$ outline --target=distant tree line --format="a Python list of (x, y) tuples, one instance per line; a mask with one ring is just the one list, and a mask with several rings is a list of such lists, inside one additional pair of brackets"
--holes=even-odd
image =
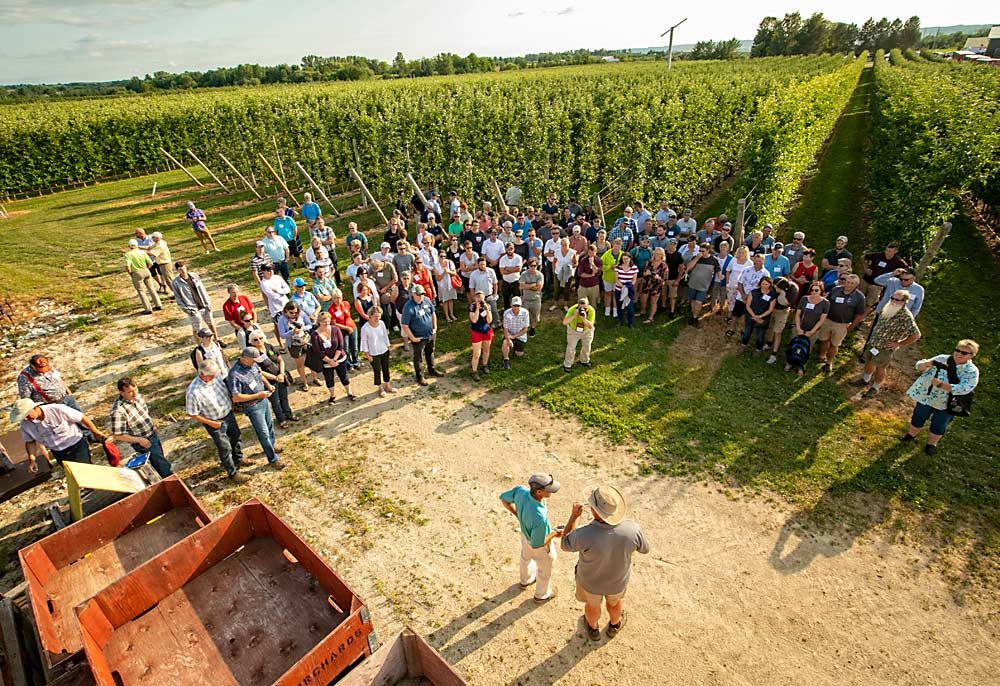
[(770, 16), (763, 19), (758, 28), (751, 51), (751, 57), (852, 52), (858, 54), (867, 49), (872, 55), (877, 48), (888, 51), (894, 48), (919, 48), (921, 44), (920, 19), (914, 15), (905, 21), (897, 18), (893, 20), (869, 18), (860, 28), (855, 24), (827, 20), (822, 13), (815, 13), (805, 19), (796, 12), (787, 14), (781, 19)]
[(585, 64), (603, 62), (605, 57), (614, 57), (622, 61), (658, 59), (658, 55), (633, 55), (627, 51), (581, 49), (572, 51), (536, 53), (515, 57), (480, 57), (474, 53), (464, 56), (444, 52), (433, 57), (408, 60), (398, 51), (392, 62), (360, 56), (304, 56), (300, 64), (281, 64), (277, 65), (243, 64), (233, 67), (223, 67), (202, 72), (190, 71), (175, 73), (160, 71), (127, 80), (97, 83), (35, 84), (0, 87), (0, 101), (52, 97), (81, 97), (122, 95), (187, 89), (286, 83), (297, 83), (421, 77)]

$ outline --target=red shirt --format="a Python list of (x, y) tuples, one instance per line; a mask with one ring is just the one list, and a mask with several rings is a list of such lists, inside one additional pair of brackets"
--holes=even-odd
[(239, 328), (241, 321), (241, 316), (243, 312), (254, 313), (254, 309), (252, 304), (248, 297), (244, 295), (239, 295), (237, 302), (233, 302), (229, 297), (223, 302), (223, 309), (224, 319)]
[(422, 267), (418, 270), (414, 270), (412, 277), (412, 283), (422, 285), (425, 291), (425, 295), (433, 301), (435, 297), (434, 282), (429, 271), (426, 267)]
[(334, 324), (340, 326), (346, 326), (352, 332), (356, 325), (351, 315), (351, 309), (349, 304), (342, 299), (339, 305), (331, 304), (328, 310)]

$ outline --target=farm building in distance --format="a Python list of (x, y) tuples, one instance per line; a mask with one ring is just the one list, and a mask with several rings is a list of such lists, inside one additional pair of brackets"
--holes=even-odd
[(986, 53), (989, 57), (1000, 58), (1000, 25), (994, 25), (991, 30), (988, 36), (988, 44), (986, 49)]
[(985, 54), (989, 43), (989, 39), (986, 35), (981, 37), (976, 37), (968, 38), (962, 49), (964, 51), (977, 54)]

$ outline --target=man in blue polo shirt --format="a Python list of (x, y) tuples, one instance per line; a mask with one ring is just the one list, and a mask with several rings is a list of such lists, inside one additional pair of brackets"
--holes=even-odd
[(517, 517), (521, 533), (520, 550), (520, 586), (526, 588), (537, 581), (534, 598), (537, 603), (544, 603), (557, 595), (551, 584), (552, 571), (557, 554), (555, 546), (551, 545), (554, 538), (561, 536), (561, 530), (553, 531), (548, 518), (546, 500), (561, 487), (550, 474), (533, 474), (528, 481), (528, 487), (519, 485), (499, 495), (505, 508)]
[(425, 359), (428, 373), (437, 378), (445, 375), (435, 368), (433, 355), (437, 325), (437, 321), (434, 303), (424, 295), (424, 287), (418, 284), (413, 287), (410, 298), (403, 307), (401, 319), (401, 329), (403, 337), (411, 343), (413, 368), (419, 385), (427, 387), (428, 383), (424, 377), (421, 365), (421, 355)]
[(791, 273), (791, 264), (789, 258), (783, 254), (784, 248), (784, 244), (780, 242), (775, 242), (771, 247), (770, 253), (766, 256), (764, 266), (773, 279), (777, 279), (781, 277), (790, 277)]
[(268, 399), (275, 390), (268, 381), (264, 379), (256, 362), (258, 350), (251, 346), (243, 349), (240, 357), (230, 370), (226, 381), (234, 406), (242, 410), (250, 421), (269, 464), (276, 470), (284, 469), (285, 465), (279, 461), (277, 453), (281, 450), (274, 445), (276, 441), (270, 404)]
[(316, 225), (317, 220), (321, 217), (322, 213), (321, 207), (313, 201), (311, 193), (304, 193), (304, 202), (301, 208), (301, 213), (306, 222), (309, 229), (313, 229)]

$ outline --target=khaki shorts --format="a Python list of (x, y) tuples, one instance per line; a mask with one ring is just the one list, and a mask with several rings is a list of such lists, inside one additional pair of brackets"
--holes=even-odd
[(625, 596), (625, 590), (621, 593), (604, 596), (597, 594), (593, 594), (586, 590), (577, 581), (575, 596), (577, 600), (584, 603), (592, 606), (597, 605), (601, 605), (603, 599), (610, 605), (616, 605), (620, 603)]
[(820, 341), (825, 341), (829, 340), (831, 345), (838, 348), (842, 344), (848, 332), (849, 324), (845, 323), (841, 324), (832, 321), (828, 318), (821, 327), (818, 337)]
[(679, 286), (677, 282), (673, 280), (666, 282), (666, 286), (665, 290), (669, 298), (676, 298), (678, 295), (678, 290)]
[(769, 340), (773, 340), (775, 335), (780, 337), (786, 327), (791, 309), (778, 310), (776, 309), (772, 314), (769, 324), (768, 331)]
[(864, 361), (873, 365), (879, 368), (885, 368), (891, 365), (896, 350), (890, 349), (877, 349), (879, 350), (878, 354), (873, 356), (870, 347), (864, 351)]

